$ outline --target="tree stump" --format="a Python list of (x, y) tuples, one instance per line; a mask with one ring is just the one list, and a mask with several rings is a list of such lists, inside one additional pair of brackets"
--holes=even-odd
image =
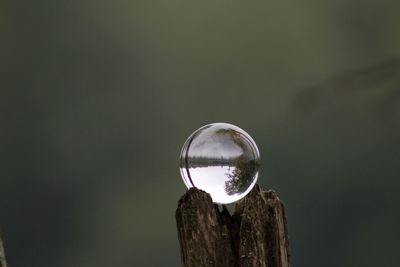
[(246, 197), (236, 204), (236, 212), (231, 216), (226, 207), (222, 205), (222, 211), (213, 203), (209, 194), (196, 188), (189, 189), (179, 200), (176, 212), (176, 218), (181, 255), (182, 267), (212, 266), (219, 267), (289, 267), (290, 263), (287, 225), (284, 205), (274, 191), (262, 191), (257, 184)]
[(1, 234), (0, 237), (0, 267), (7, 267), (6, 260), (5, 261), (5, 256), (4, 249), (1, 237)]

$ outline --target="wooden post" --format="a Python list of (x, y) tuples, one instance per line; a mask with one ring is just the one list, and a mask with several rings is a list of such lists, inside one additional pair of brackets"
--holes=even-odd
[(195, 188), (189, 189), (179, 200), (176, 212), (176, 218), (181, 255), (182, 267), (212, 266), (219, 267), (289, 267), (290, 263), (287, 225), (284, 206), (274, 191), (262, 191), (257, 184), (253, 189), (244, 199), (237, 203), (235, 213), (231, 216), (224, 205), (221, 212), (212, 202), (211, 196), (207, 193)]
[(0, 267), (7, 267), (5, 256), (4, 249), (1, 237), (1, 234), (0, 237)]

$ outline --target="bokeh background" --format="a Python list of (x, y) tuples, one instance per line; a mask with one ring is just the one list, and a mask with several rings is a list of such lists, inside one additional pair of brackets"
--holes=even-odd
[(174, 215), (177, 201), (185, 190), (178, 168), (180, 148), (190, 133), (204, 124), (223, 121), (235, 124), (248, 131), (257, 142), (263, 160), (259, 184), (265, 189), (274, 189), (287, 206), (293, 266), (400, 266), (399, 164), (400, 158), (400, 2), (384, 0), (278, 1), (121, 1), (58, 1), (50, 0), (28, 1), (0, 1), (0, 62), (1, 74), (0, 121), (0, 224), (9, 265), (13, 267), (36, 266), (46, 267), (95, 266), (179, 266), (180, 259)]

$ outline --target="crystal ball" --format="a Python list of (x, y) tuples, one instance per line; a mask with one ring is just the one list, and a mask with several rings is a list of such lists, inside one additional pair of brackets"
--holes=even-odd
[(214, 203), (223, 204), (227, 204), (237, 201), (242, 198), (251, 191), (257, 181), (260, 163), (259, 158), (259, 151), (254, 141), (249, 134), (240, 128), (231, 124), (225, 123), (214, 123), (203, 126), (191, 134), (184, 144), (180, 156), (180, 170), (182, 178), (187, 188), (195, 187), (204, 191), (210, 194)]

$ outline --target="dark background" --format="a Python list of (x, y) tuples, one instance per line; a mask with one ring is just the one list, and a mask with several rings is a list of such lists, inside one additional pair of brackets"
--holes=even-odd
[(0, 121), (0, 224), (10, 267), (37, 266), (49, 267), (94, 266), (178, 266), (180, 261), (174, 215), (177, 201), (185, 190), (178, 168), (180, 149), (188, 135), (200, 126), (212, 122), (229, 122), (239, 126), (251, 134), (260, 149), (262, 164), (259, 182), (264, 189), (275, 189), (287, 207), (293, 266), (400, 266), (399, 166), (400, 154), (400, 1), (339, 0), (323, 1), (118, 1), (65, 1), (0, 1), (0, 66), (1, 70)]

